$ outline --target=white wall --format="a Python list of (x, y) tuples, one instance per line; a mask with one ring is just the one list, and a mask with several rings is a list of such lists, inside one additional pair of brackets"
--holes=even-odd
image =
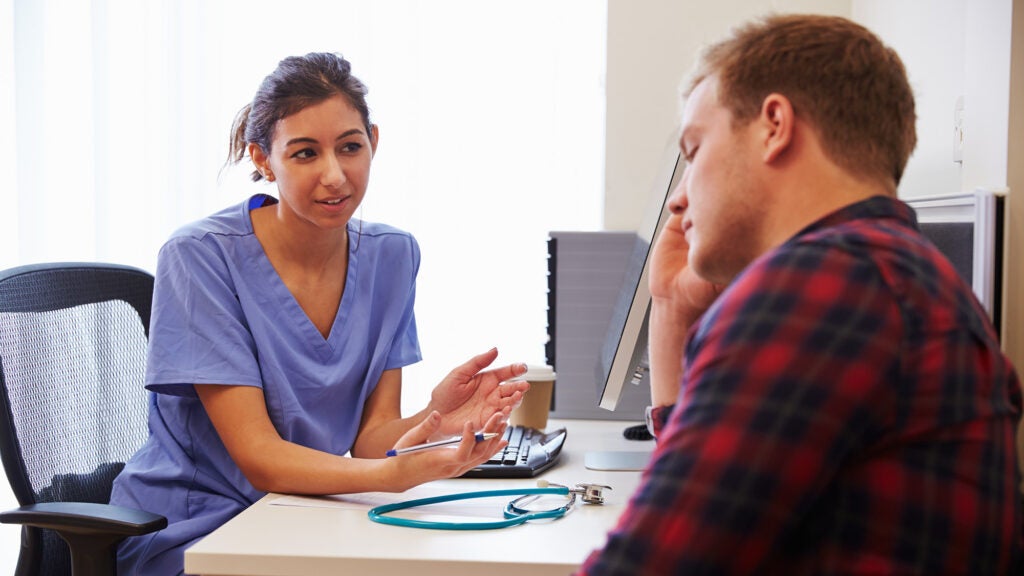
[(966, 52), (964, 48), (966, 7), (966, 0), (938, 0), (928, 3), (928, 11), (921, 11), (921, 2), (870, 0), (854, 0), (852, 17), (875, 32), (901, 56), (915, 94), (918, 145), (909, 162), (899, 191), (904, 197), (961, 192), (962, 165), (953, 161), (953, 123), (955, 102), (959, 96), (964, 96), (965, 118), (972, 131), (977, 120), (974, 98), (965, 94)]
[[(918, 146), (910, 162), (899, 193), (905, 197), (973, 190), (977, 188), (1004, 188), (1007, 183), (1007, 133), (1012, 0), (931, 0), (922, 11), (922, 3), (914, 0), (854, 0), (852, 17), (870, 28), (901, 55), (914, 88), (918, 114)], [(953, 161), (953, 124), (955, 101), (962, 96), (964, 104), (964, 140), (962, 165)]]
[(681, 84), (702, 46), (725, 35), (730, 28), (751, 18), (771, 12), (832, 14), (850, 16), (851, 0), (724, 0), (702, 1), (656, 0), (609, 0), (606, 92), (605, 195), (604, 226), (611, 230), (635, 230), (640, 223), (644, 209), (667, 150), (674, 149), (677, 137)]

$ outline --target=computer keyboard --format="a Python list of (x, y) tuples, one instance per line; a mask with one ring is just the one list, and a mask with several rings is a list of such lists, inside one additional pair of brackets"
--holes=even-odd
[(565, 428), (547, 432), (532, 428), (508, 425), (503, 438), (510, 443), (505, 449), (493, 456), (490, 460), (467, 472), (461, 477), (474, 478), (517, 478), (532, 477), (546, 470), (555, 464), (559, 456), (567, 434)]

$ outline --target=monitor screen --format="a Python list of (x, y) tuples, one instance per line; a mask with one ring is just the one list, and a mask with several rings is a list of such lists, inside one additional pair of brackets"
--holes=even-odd
[(950, 261), (967, 283), (971, 285), (976, 296), (989, 315), (998, 334), (1000, 330), (1002, 309), (1001, 302), (1004, 212), (1002, 195), (989, 191), (978, 191), (973, 193), (927, 196), (904, 199), (915, 211), (921, 231)]
[(615, 410), (627, 386), (649, 386), (647, 355), (647, 322), (650, 305), (650, 294), (648, 285), (649, 255), (654, 239), (669, 215), (665, 202), (683, 174), (684, 161), (674, 146), (672, 152), (668, 155), (657, 178), (641, 224), (638, 228), (632, 253), (626, 267), (624, 281), (617, 297), (596, 368), (600, 408), (607, 410)]

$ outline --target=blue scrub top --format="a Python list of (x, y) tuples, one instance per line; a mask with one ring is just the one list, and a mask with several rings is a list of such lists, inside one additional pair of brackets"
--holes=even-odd
[(111, 503), (164, 514), (170, 525), (156, 534), (128, 539), (119, 548), (119, 574), (174, 574), (183, 572), (183, 550), (265, 495), (253, 488), (229, 456), (196, 395), (192, 384), (242, 385), (263, 388), (270, 419), (285, 440), (340, 456), (350, 450), (356, 436), (364, 405), (385, 370), (409, 365), (421, 359), (414, 316), (415, 280), (420, 261), (419, 247), (412, 235), (389, 226), (353, 220), (348, 223), (349, 255), (346, 285), (330, 335), (325, 339), (295, 300), (267, 258), (253, 231), (250, 210), (277, 200), (261, 194), (177, 231), (161, 249), (157, 267), (146, 378), (150, 391), (149, 438), (115, 481)]

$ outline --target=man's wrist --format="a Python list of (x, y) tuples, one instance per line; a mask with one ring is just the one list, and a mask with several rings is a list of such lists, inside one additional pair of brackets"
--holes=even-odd
[(663, 428), (674, 405), (662, 405), (658, 406), (648, 406), (645, 411), (645, 422), (651, 435), (657, 438)]

